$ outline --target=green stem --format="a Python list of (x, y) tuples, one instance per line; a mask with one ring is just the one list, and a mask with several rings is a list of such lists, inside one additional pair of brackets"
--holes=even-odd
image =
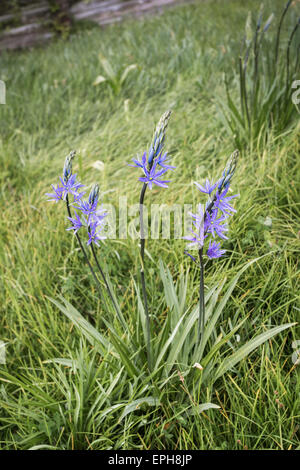
[(144, 260), (145, 244), (144, 231), (143, 210), (143, 206), (145, 193), (147, 188), (147, 184), (145, 182), (141, 190), (140, 199), (140, 231), (141, 251), (140, 249), (141, 257), (141, 269), (140, 271), (142, 288), (144, 303), (145, 312), (146, 318), (147, 342), (147, 352), (148, 366), (150, 371), (152, 370), (151, 357), (151, 341), (150, 322), (150, 318), (149, 314), (147, 297), (145, 276), (144, 271)]
[[(204, 282), (204, 274), (203, 251), (203, 245), (199, 250), (198, 255), (199, 253), (200, 273), (199, 296), (199, 307), (198, 330), (198, 344), (200, 345), (203, 339), (204, 330), (205, 322), (205, 305)], [(205, 212), (204, 217), (204, 221), (205, 223), (206, 214), (208, 213), (210, 214), (214, 205), (216, 199), (216, 195), (214, 195)], [(221, 192), (223, 188), (221, 186), (220, 191)]]
[(296, 34), (297, 28), (298, 30), (300, 20), (299, 19), (293, 30), (290, 36), (288, 43), (287, 51), (286, 66), (286, 93), (288, 96), (290, 77), (289, 71), (290, 65), (290, 50), (294, 35)]
[(257, 92), (258, 72), (258, 63), (259, 53), (260, 41), (258, 41), (258, 36), (260, 28), (260, 26), (257, 26), (256, 29), (254, 41), (254, 74), (253, 78), (252, 97), (251, 112), (255, 120), (256, 114), (256, 100)]
[[(99, 281), (92, 266), (91, 265), (89, 260), (85, 249), (80, 238), (79, 234), (76, 231), (75, 235), (82, 251), (85, 259), (87, 263), (93, 277), (97, 286), (99, 293), (101, 301), (103, 297), (101, 286)], [(72, 216), (69, 203), (68, 194), (66, 197), (66, 204), (69, 217), (73, 217)]]
[(246, 86), (246, 66), (243, 71), (242, 81), (244, 100), (244, 102), (248, 126), (250, 132), (251, 124), (249, 112), (248, 103), (248, 98)]
[(243, 116), (243, 119), (245, 119), (244, 112), (244, 103), (243, 86), (243, 74), (242, 59), (243, 58), (239, 57), (239, 66), (240, 84), (240, 96), (241, 112)]
[(278, 61), (279, 49), (280, 34), (283, 21), (289, 7), (291, 3), (291, 1), (288, 1), (286, 5), (281, 17), (278, 28), (277, 33), (275, 51), (275, 73), (276, 71)]
[(203, 253), (203, 247), (199, 250), (200, 274), (199, 296), (199, 310), (198, 331), (198, 344), (202, 343), (204, 331), (205, 309), (204, 288), (204, 274)]
[(93, 244), (92, 242), (91, 244), (91, 250), (98, 269), (104, 282), (110, 298), (111, 300), (117, 315), (119, 319), (122, 324), (122, 325), (126, 330), (126, 326), (120, 314), (120, 313), (119, 309), (116, 303), (105, 275), (98, 260)]

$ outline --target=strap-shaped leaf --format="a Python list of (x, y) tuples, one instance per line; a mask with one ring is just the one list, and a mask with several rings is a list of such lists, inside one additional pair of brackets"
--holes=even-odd
[(236, 275), (231, 282), (224, 296), (219, 303), (214, 313), (207, 323), (206, 322), (203, 338), (201, 342), (201, 348), (199, 354), (199, 360), (201, 360), (205, 347), (223, 310), (240, 277), (247, 268), (262, 257), (256, 258), (247, 263)]
[(127, 405), (126, 406), (119, 420), (119, 422), (127, 415), (137, 410), (142, 406), (140, 405), (146, 404), (149, 406), (154, 406), (156, 407), (160, 405), (159, 399), (149, 396), (151, 397), (145, 397), (135, 400)]
[(50, 301), (56, 305), (74, 324), (74, 325), (80, 329), (80, 330), (93, 346), (97, 345), (100, 349), (103, 354), (106, 354), (108, 349), (111, 349), (111, 346), (108, 340), (91, 325), (63, 296), (58, 297), (63, 301), (65, 305), (63, 305), (59, 302), (52, 298), (48, 297)]
[(213, 378), (213, 382), (216, 380), (233, 367), (239, 362), (247, 356), (258, 347), (269, 339), (282, 331), (295, 325), (297, 323), (288, 323), (283, 325), (277, 326), (269, 330), (264, 332), (251, 340), (240, 348), (234, 353), (223, 361), (217, 370), (216, 374)]

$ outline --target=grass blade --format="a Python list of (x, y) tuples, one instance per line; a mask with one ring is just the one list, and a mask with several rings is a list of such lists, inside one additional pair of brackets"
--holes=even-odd
[(288, 323), (283, 325), (277, 326), (265, 332), (254, 338), (240, 348), (234, 353), (223, 361), (219, 367), (214, 378), (214, 381), (223, 375), (234, 366), (258, 347), (266, 341), (282, 331), (297, 324), (295, 323)]

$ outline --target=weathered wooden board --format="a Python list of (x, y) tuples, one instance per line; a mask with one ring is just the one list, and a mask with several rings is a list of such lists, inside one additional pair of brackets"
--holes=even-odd
[[(112, 23), (117, 22), (129, 17), (138, 17), (145, 14), (162, 12), (164, 8), (174, 6), (180, 4), (194, 3), (195, 0), (130, 0), (126, 1), (118, 0), (95, 0), (88, 3), (82, 1), (76, 4), (70, 9), (70, 13), (73, 18), (78, 21), (83, 20), (93, 21), (102, 26)], [(45, 26), (45, 20), (49, 19), (50, 13), (47, 2), (42, 2), (41, 4), (28, 6), (22, 9), (20, 15), (22, 26), (10, 29), (0, 34), (0, 50), (23, 48), (45, 43), (55, 35), (50, 29)], [(13, 15), (5, 15), (0, 18), (0, 25), (12, 19)]]

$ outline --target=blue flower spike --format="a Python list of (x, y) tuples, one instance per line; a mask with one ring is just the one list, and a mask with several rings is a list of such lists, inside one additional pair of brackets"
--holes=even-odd
[(169, 156), (167, 152), (163, 152), (163, 149), (165, 141), (165, 136), (169, 120), (171, 115), (171, 111), (167, 111), (162, 116), (155, 130), (149, 150), (144, 152), (142, 155), (141, 161), (133, 158), (133, 164), (129, 164), (129, 166), (142, 169), (144, 174), (139, 180), (140, 181), (148, 185), (150, 191), (154, 185), (164, 188), (168, 188), (167, 184), (171, 180), (162, 180), (161, 177), (166, 171), (175, 169), (176, 167), (169, 165)]
[[(189, 242), (187, 248), (197, 248), (200, 253), (206, 254), (209, 259), (219, 258), (225, 254), (226, 250), (222, 250), (220, 246), (220, 242), (216, 242), (216, 238), (223, 240), (229, 239), (224, 233), (228, 232), (228, 218), (233, 215), (236, 211), (230, 203), (232, 199), (239, 195), (228, 196), (227, 194), (230, 188), (230, 183), (235, 172), (239, 153), (236, 149), (231, 156), (223, 172), (222, 176), (218, 181), (214, 183), (207, 179), (203, 186), (196, 182), (195, 184), (200, 192), (207, 195), (208, 199), (206, 203), (204, 214), (201, 203), (198, 206), (198, 210), (196, 214), (190, 213), (193, 223), (193, 229), (190, 230), (192, 234), (183, 238)], [(206, 238), (209, 239), (209, 245), (207, 249), (203, 251)], [(196, 262), (195, 258), (186, 251), (184, 252)]]

